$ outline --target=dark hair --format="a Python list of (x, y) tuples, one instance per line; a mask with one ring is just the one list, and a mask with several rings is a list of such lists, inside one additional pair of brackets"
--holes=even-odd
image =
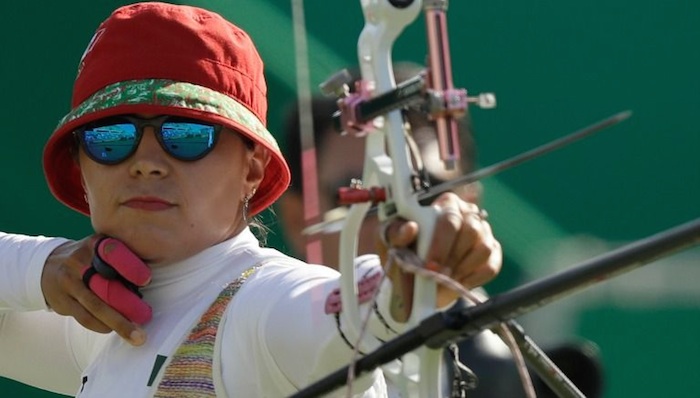
[[(289, 105), (285, 113), (284, 124), (284, 131), (286, 135), (286, 146), (285, 157), (289, 165), (291, 176), (291, 182), (288, 190), (297, 193), (302, 193), (302, 179), (303, 177), (301, 159), (302, 148), (299, 111), (298, 106), (298, 102), (295, 102)], [(329, 98), (318, 96), (312, 98), (312, 115), (314, 135), (314, 144), (318, 151), (323, 150), (326, 139), (330, 134), (336, 133), (332, 116), (337, 109), (336, 100)]]

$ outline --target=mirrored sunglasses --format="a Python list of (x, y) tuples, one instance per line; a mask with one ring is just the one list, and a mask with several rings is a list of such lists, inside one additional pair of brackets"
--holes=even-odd
[(113, 165), (124, 161), (136, 152), (146, 126), (154, 127), (157, 140), (165, 152), (174, 158), (183, 161), (193, 161), (203, 158), (213, 149), (217, 141), (221, 126), (208, 123), (194, 119), (166, 115), (148, 119), (131, 116), (119, 116), (102, 119), (88, 124), (78, 129), (74, 133), (88, 156), (93, 160), (102, 164)]

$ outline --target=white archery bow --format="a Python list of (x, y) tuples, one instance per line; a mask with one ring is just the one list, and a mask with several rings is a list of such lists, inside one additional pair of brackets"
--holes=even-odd
[[(437, 214), (434, 207), (420, 205), (412, 179), (414, 170), (406, 150), (406, 143), (403, 118), (400, 110), (395, 110), (371, 121), (364, 131), (366, 135), (365, 154), (362, 182), (365, 187), (383, 187), (386, 193), (386, 201), (377, 203), (380, 222), (397, 216), (418, 222), (420, 229), (417, 245), (418, 256), (425, 258), (433, 231)], [(358, 57), (361, 76), (357, 94), (361, 98), (373, 97), (394, 89), (396, 85), (391, 57), (393, 43), (406, 27), (416, 19), (422, 8), (422, 1), (361, 0), (365, 24), (358, 41)], [(440, 376), (443, 351), (425, 347), (383, 367), (385, 375), (399, 387), (404, 398), (434, 396), (440, 389)], [(351, 206), (340, 236), (341, 297), (345, 316), (350, 320), (349, 333), (359, 337), (362, 323), (358, 301), (354, 264), (360, 227), (372, 203), (366, 202)], [(417, 325), (422, 319), (436, 311), (436, 285), (434, 281), (416, 276), (411, 315), (407, 322), (408, 327)]]
[[(416, 221), (420, 227), (417, 245), (418, 256), (425, 260), (438, 214), (436, 208), (419, 204), (418, 190), (415, 183), (416, 172), (408, 152), (403, 116), (400, 110), (394, 110), (358, 125), (354, 114), (357, 103), (379, 96), (396, 88), (392, 62), (392, 48), (396, 39), (408, 25), (415, 21), (421, 10), (425, 9), (428, 34), (429, 61), (427, 83), (431, 114), (436, 124), (441, 157), (448, 168), (453, 167), (459, 158), (458, 132), (454, 116), (464, 114), (468, 101), (477, 102), (486, 107), (495, 105), (492, 96), (467, 99), (465, 90), (453, 90), (446, 25), (447, 0), (367, 0), (361, 0), (365, 24), (358, 41), (358, 56), (361, 78), (353, 95), (346, 90), (339, 101), (341, 112), (341, 125), (347, 133), (366, 136), (362, 187), (371, 198), (375, 188), (381, 191), (381, 199), (374, 198), (353, 204), (342, 221), (339, 252), (339, 269), (341, 273), (341, 299), (345, 321), (344, 329), (350, 340), (358, 340), (363, 333), (363, 321), (358, 300), (358, 286), (355, 272), (358, 238), (363, 220), (372, 205), (377, 205), (379, 219), (384, 222), (395, 217)], [(442, 350), (424, 346), (383, 367), (384, 374), (400, 389), (402, 397), (442, 397)], [(405, 324), (406, 328), (414, 327), (436, 311), (436, 283), (431, 279), (416, 274), (410, 316)], [(302, 34), (300, 16), (303, 11), (301, 0), (294, 0), (293, 7), (298, 50), (307, 47), (299, 45)], [(296, 57), (307, 57), (306, 53)], [(303, 66), (297, 60), (297, 67)]]

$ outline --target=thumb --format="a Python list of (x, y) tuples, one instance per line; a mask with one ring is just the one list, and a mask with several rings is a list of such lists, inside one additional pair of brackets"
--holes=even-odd
[(407, 247), (414, 243), (418, 234), (418, 224), (413, 221), (409, 221), (401, 219), (393, 219), (395, 220), (386, 221), (381, 230), (383, 242), (388, 246), (397, 247)]

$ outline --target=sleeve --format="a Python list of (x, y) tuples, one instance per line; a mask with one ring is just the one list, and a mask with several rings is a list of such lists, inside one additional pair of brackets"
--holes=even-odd
[(41, 289), (41, 276), (45, 262), (48, 257), (55, 248), (68, 241), (62, 238), (49, 238), (41, 236), (34, 237), (30, 236), (4, 233), (0, 232), (0, 310), (9, 309), (20, 311), (27, 311), (47, 308)]
[(80, 383), (80, 376), (93, 341), (88, 334), (95, 334), (84, 329), (71, 318), (48, 312), (41, 289), (41, 276), (45, 261), (54, 249), (69, 240), (58, 238), (34, 237), (0, 232), (0, 375), (46, 390), (74, 396)]
[(44, 311), (18, 312), (0, 312), (0, 375), (44, 390), (74, 396), (80, 387), (82, 369), (86, 366), (90, 354), (97, 341), (98, 335), (83, 328), (71, 318), (62, 316), (52, 312)]
[[(316, 265), (308, 265), (300, 262), (291, 267), (264, 265), (241, 289), (228, 308), (228, 323), (238, 319), (238, 335), (226, 332), (222, 360), (225, 368), (227, 360), (235, 351), (239, 357), (255, 358), (246, 365), (250, 368), (255, 368), (256, 376), (263, 377), (268, 386), (274, 386), (276, 390), (266, 392), (273, 395), (288, 395), (318, 380), (336, 370), (350, 363), (357, 337), (348, 335), (343, 325), (347, 322), (342, 311), (329, 311), (328, 302), (332, 300), (338, 288), (339, 276), (338, 272), (327, 267)], [(359, 379), (353, 387), (353, 392), (362, 396), (384, 396), (386, 387), (381, 371), (377, 370)], [(358, 348), (366, 353), (381, 342), (372, 335), (378, 330), (388, 333), (385, 324), (376, 320), (376, 312), (366, 303), (362, 306), (363, 316), (371, 312), (370, 329)], [(358, 268), (358, 279), (381, 271), (377, 261), (368, 261)]]

